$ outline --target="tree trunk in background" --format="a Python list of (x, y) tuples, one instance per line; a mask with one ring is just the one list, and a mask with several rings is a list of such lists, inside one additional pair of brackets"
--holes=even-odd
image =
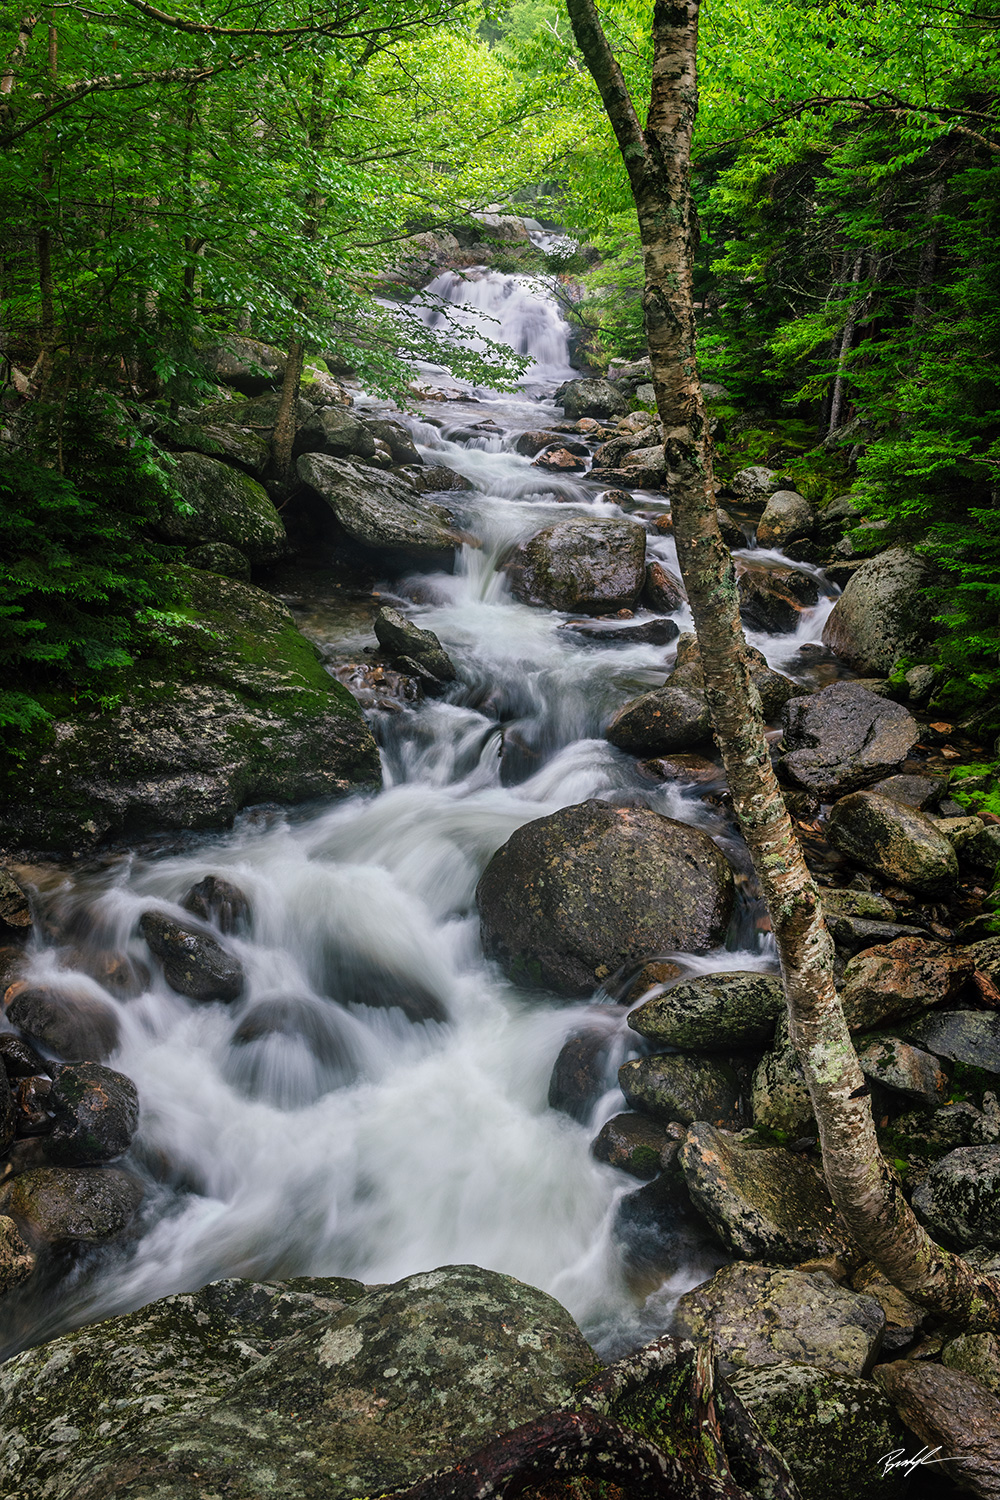
[(768, 908), (780, 959), (792, 1039), (806, 1078), (820, 1134), (824, 1170), (831, 1194), (862, 1251), (915, 1300), (969, 1328), (1000, 1328), (1000, 1283), (932, 1243), (905, 1201), (898, 1178), (878, 1148), (867, 1091), (834, 984), (832, 942), (823, 920), (819, 897), (785, 807), (772, 767), (757, 695), (750, 684), (733, 563), (719, 533), (710, 446), (696, 362), (691, 277), (693, 257), (689, 172), (691, 135), (697, 107), (697, 36), (699, 0), (656, 0), (653, 18), (652, 95), (644, 132), (591, 0), (567, 0), (573, 30), (614, 129), (635, 197), (644, 257), (646, 322), (657, 402), (665, 430), (676, 544), (700, 645), (709, 706), (735, 809)]
[[(840, 341), (837, 372), (834, 383), (831, 400), (829, 420), (826, 435), (826, 442), (831, 439), (840, 425), (842, 416), (846, 383), (845, 376), (847, 358), (853, 343), (853, 339), (861, 304), (856, 300), (850, 305)], [(856, 288), (861, 278), (864, 256), (860, 253), (856, 258), (852, 269), (851, 284)]]

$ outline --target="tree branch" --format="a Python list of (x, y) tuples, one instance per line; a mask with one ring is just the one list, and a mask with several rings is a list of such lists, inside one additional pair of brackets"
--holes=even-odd
[(597, 86), (634, 189), (646, 159), (646, 143), (640, 122), (620, 68), (605, 35), (593, 0), (567, 0), (567, 7), (574, 36)]

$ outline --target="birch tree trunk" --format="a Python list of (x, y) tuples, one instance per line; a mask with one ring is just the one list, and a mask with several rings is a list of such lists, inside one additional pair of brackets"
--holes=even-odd
[(824, 1171), (832, 1197), (863, 1252), (916, 1301), (966, 1328), (1000, 1329), (1000, 1283), (934, 1243), (913, 1215), (895, 1172), (878, 1148), (867, 1091), (834, 984), (832, 942), (824, 923), (817, 891), (791, 824), (772, 768), (758, 698), (750, 683), (733, 562), (720, 536), (705, 411), (697, 372), (691, 274), (694, 252), (689, 181), (691, 135), (698, 104), (696, 67), (699, 0), (657, 0), (654, 9), (652, 91), (645, 131), (591, 0), (566, 0), (575, 38), (599, 90), (628, 172), (638, 216), (645, 270), (644, 310), (658, 409), (664, 425), (676, 543), (700, 646), (709, 706), (736, 813), (769, 911), (781, 965), (792, 1041), (804, 1071), (819, 1129)]

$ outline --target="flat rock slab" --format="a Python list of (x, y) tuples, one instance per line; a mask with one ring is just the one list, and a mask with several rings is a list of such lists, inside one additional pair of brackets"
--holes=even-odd
[(734, 899), (733, 874), (725, 858), (705, 833), (643, 808), (619, 808), (593, 799), (523, 825), (492, 858), (477, 887), (483, 947), (516, 983), (569, 996), (586, 995), (622, 969), (636, 970), (651, 955), (674, 951), (704, 951), (722, 940)]
[(898, 1500), (907, 1490), (909, 1475), (904, 1468), (883, 1474), (883, 1455), (904, 1446), (906, 1434), (894, 1407), (880, 1387), (869, 1380), (792, 1363), (736, 1372), (729, 1381), (764, 1433), (784, 1457), (804, 1498), (822, 1496), (824, 1500)]
[(722, 1269), (712, 1280), (681, 1296), (676, 1307), (673, 1331), (698, 1343), (713, 1340), (717, 1354), (740, 1368), (790, 1363), (817, 1365), (831, 1372), (864, 1377), (875, 1361), (886, 1318), (877, 1299), (840, 1286), (824, 1272), (805, 1272), (738, 1262)]
[(682, 1146), (679, 1159), (692, 1200), (730, 1250), (744, 1259), (764, 1259), (773, 1264), (793, 1264), (807, 1258), (848, 1251), (852, 1242), (816, 1169), (805, 1159), (780, 1147), (755, 1147), (708, 1124), (693, 1124)]
[[(230, 1333), (221, 1358), (211, 1334), (219, 1325), (197, 1300), (189, 1312), (180, 1307), (168, 1327), (146, 1331), (121, 1318), (88, 1330), (90, 1359), (110, 1372), (111, 1401), (98, 1378), (96, 1399), (71, 1343), (64, 1339), (16, 1360), (2, 1372), (6, 1400), (0, 1411), (0, 1462), (22, 1472), (18, 1500), (49, 1500), (55, 1483), (68, 1495), (85, 1473), (88, 1500), (226, 1494), (235, 1500), (292, 1495), (302, 1500), (349, 1500), (412, 1483), (427, 1472), (455, 1461), (492, 1436), (567, 1402), (575, 1385), (595, 1372), (596, 1358), (566, 1311), (548, 1295), (497, 1273), (459, 1265), (415, 1276), (340, 1307), (264, 1337), (250, 1329), (248, 1359)], [(122, 1385), (117, 1366), (137, 1368), (143, 1400), (114, 1399)], [(27, 1394), (35, 1383), (47, 1392), (49, 1424), (37, 1421)], [(52, 1453), (51, 1419), (56, 1410), (60, 1427), (78, 1431)], [(212, 1375), (207, 1381), (200, 1370), (199, 1339)], [(132, 1317), (147, 1320), (162, 1303)]]
[(947, 1460), (941, 1466), (951, 1483), (983, 1500), (996, 1500), (1000, 1495), (1000, 1400), (965, 1372), (922, 1361), (903, 1360), (878, 1366), (874, 1376), (896, 1408), (904, 1424), (936, 1458)]
[(958, 860), (952, 844), (927, 814), (871, 791), (858, 791), (842, 797), (831, 810), (826, 830), (830, 844), (852, 861), (916, 892), (930, 894), (945, 891), (957, 880), (959, 872)]
[(979, 1145), (958, 1148), (933, 1164), (925, 1180), (914, 1192), (912, 1202), (915, 1211), (934, 1236), (960, 1249), (982, 1246), (1000, 1249), (1000, 1145)]
[(590, 615), (635, 607), (645, 579), (645, 531), (637, 522), (626, 519), (599, 519), (571, 518), (545, 528), (520, 544), (505, 567), (514, 596), (524, 603)]
[(645, 1002), (628, 1016), (628, 1026), (655, 1045), (700, 1051), (728, 1050), (756, 1045), (769, 1039), (773, 1034), (777, 1019), (785, 1009), (784, 991), (779, 977), (755, 972), (740, 971), (708, 975), (677, 985)]
[(836, 682), (817, 694), (791, 699), (785, 706), (783, 723), (785, 752), (778, 762), (780, 773), (794, 785), (814, 793), (823, 801), (830, 801), (882, 779), (899, 768), (919, 738), (919, 727), (911, 714), (900, 705), (879, 696), (853, 682)]

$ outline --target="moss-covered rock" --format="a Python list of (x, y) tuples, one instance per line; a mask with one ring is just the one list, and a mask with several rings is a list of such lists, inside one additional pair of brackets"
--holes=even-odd
[(188, 610), (160, 627), (169, 638), (150, 637), (150, 655), (107, 682), (112, 702), (106, 711), (57, 719), (51, 740), (21, 774), (15, 796), (0, 808), (0, 839), (18, 847), (62, 854), (84, 852), (112, 839), (132, 839), (163, 830), (225, 827), (241, 807), (260, 802), (294, 803), (380, 785), (381, 776), (377, 749), (354, 697), (325, 671), (314, 648), (298, 631), (287, 608), (261, 589), (193, 570), (182, 575), (191, 600)]
[(17, 1176), (0, 1199), (0, 1212), (9, 1214), (31, 1243), (64, 1246), (102, 1244), (119, 1237), (132, 1221), (142, 1201), (144, 1189), (137, 1177), (118, 1168), (89, 1166), (61, 1167), (37, 1167)]
[(831, 845), (854, 862), (914, 891), (931, 894), (945, 890), (957, 880), (959, 872), (957, 856), (951, 844), (928, 815), (873, 792), (857, 791), (839, 799), (831, 811), (827, 825), (827, 836)]
[(287, 540), (281, 518), (263, 487), (248, 475), (202, 453), (188, 452), (177, 455), (172, 479), (186, 504), (183, 513), (168, 503), (164, 504), (158, 522), (158, 530), (166, 539), (194, 546), (205, 543), (223, 543), (237, 549), (254, 565), (278, 561), (287, 551)]
[(816, 1136), (817, 1130), (811, 1101), (803, 1072), (789, 1035), (786, 1016), (778, 1019), (774, 1043), (761, 1059), (754, 1072), (751, 1095), (752, 1114), (755, 1128), (789, 1144), (802, 1137)]
[(933, 1165), (927, 1177), (913, 1195), (914, 1210), (935, 1236), (950, 1245), (963, 1249), (973, 1246), (1000, 1247), (1000, 1145), (981, 1145), (957, 1148)]
[(731, 1383), (767, 1437), (784, 1457), (804, 1497), (814, 1500), (894, 1500), (905, 1492), (909, 1477), (905, 1468), (885, 1471), (880, 1459), (905, 1444), (905, 1432), (894, 1408), (880, 1388), (868, 1380), (827, 1372), (808, 1365), (783, 1364), (761, 1369), (736, 1371)]
[(618, 1071), (619, 1084), (629, 1106), (666, 1124), (676, 1120), (684, 1124), (706, 1119), (732, 1125), (737, 1123), (740, 1097), (743, 1091), (744, 1077), (728, 1060), (715, 1057), (693, 1057), (665, 1054), (626, 1061)]
[(648, 1000), (629, 1015), (627, 1025), (655, 1045), (702, 1051), (730, 1050), (763, 1042), (772, 1036), (776, 1022), (785, 1007), (783, 986), (779, 977), (762, 973), (733, 971), (703, 976), (676, 986)]

